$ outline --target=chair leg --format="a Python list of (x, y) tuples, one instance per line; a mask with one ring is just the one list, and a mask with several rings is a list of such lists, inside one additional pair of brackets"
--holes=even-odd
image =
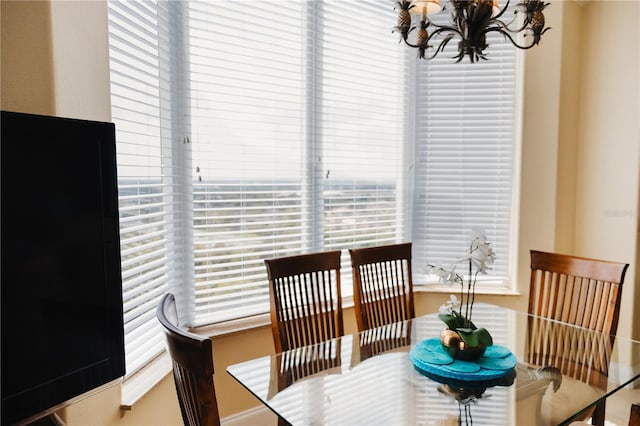
[(630, 410), (630, 415), (628, 425), (631, 426), (640, 426), (640, 404), (638, 403), (633, 403)]
[(290, 423), (289, 423), (283, 419), (279, 416), (278, 417), (278, 426), (291, 426)]
[(606, 399), (602, 399), (596, 406), (592, 416), (592, 425), (597, 426), (604, 426), (604, 424), (606, 413)]

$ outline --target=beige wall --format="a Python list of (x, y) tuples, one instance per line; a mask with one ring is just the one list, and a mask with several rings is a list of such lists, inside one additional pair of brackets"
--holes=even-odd
[(589, 47), (583, 50), (581, 61), (579, 126), (578, 143), (576, 152), (578, 177), (576, 191), (575, 251), (578, 255), (622, 261), (632, 264), (624, 284), (619, 335), (639, 337), (639, 322), (635, 321), (635, 331), (631, 330), (640, 308), (635, 280), (638, 210), (638, 183), (640, 128), (639, 82), (640, 78), (640, 52), (639, 1), (588, 2), (583, 11), (583, 25), (585, 29), (599, 28), (601, 20), (616, 23), (598, 31), (583, 30), (581, 44)]
[(107, 16), (107, 3), (103, 1), (51, 1), (51, 25), (53, 45), (53, 57), (55, 97), (55, 111), (58, 116), (111, 121), (111, 111)]
[(0, 26), (1, 32), (0, 43), (0, 82), (1, 108), (5, 110), (50, 115), (54, 113), (53, 59), (51, 35), (51, 26), (50, 3), (46, 1), (23, 2), (15, 1), (0, 1)]
[[(548, 24), (553, 28), (545, 36), (540, 46), (526, 52), (521, 191), (517, 259), (519, 296), (480, 296), (479, 300), (519, 309), (527, 309), (529, 249), (552, 250), (632, 263), (625, 285), (620, 327), (620, 335), (639, 337), (638, 324), (633, 328), (631, 319), (640, 312), (636, 274), (639, 166), (639, 110), (638, 66), (640, 7), (638, 1), (591, 1), (587, 2), (553, 2), (548, 12)], [(2, 109), (105, 120), (110, 116), (105, 2), (16, 2), (3, 0), (1, 4), (2, 24), (1, 78), (2, 86), (0, 105)], [(144, 425), (181, 423), (172, 380), (169, 375), (128, 412), (119, 411), (120, 387), (116, 386), (67, 408), (64, 414), (70, 425), (99, 424)], [(250, 331), (214, 338), (216, 384), (222, 417), (256, 405), (257, 401), (224, 372), (227, 365), (271, 352), (273, 348), (269, 327), (261, 327)], [(442, 302), (442, 294), (417, 293), (416, 310), (418, 314), (435, 311)], [(345, 314), (347, 332), (355, 330), (352, 310), (348, 309)]]

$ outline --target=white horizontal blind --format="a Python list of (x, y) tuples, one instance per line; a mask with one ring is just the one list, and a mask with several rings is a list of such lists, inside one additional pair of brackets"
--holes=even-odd
[(190, 92), (193, 156), (193, 176), (195, 283), (195, 325), (268, 312), (268, 290), (264, 259), (308, 251), (310, 227), (308, 215), (309, 189), (305, 184), (305, 171), (302, 154), (306, 136), (305, 85), (306, 81), (305, 40), (305, 1), (262, 0), (246, 5), (239, 2), (188, 2)]
[[(268, 290), (263, 259), (300, 253), (396, 242), (403, 228), (398, 212), (402, 126), (401, 92), (396, 88), (404, 82), (397, 60), (400, 53), (395, 39), (387, 31), (394, 14), (389, 5), (371, 1), (356, 5), (344, 2), (262, 1), (252, 3), (251, 13), (233, 3), (189, 2), (190, 119), (193, 150), (194, 182), (195, 324), (209, 323), (268, 311)], [(344, 29), (350, 26), (353, 33), (366, 32), (372, 35), (364, 45), (345, 36)], [(343, 288), (347, 294), (351, 291), (348, 256), (344, 256)], [(384, 65), (371, 68), (367, 63), (380, 60)], [(364, 14), (366, 19), (354, 21), (353, 16)]]
[(339, 249), (395, 243), (402, 233), (402, 226), (398, 214), (398, 188), (402, 178), (401, 161), (402, 157), (403, 115), (402, 89), (405, 78), (401, 64), (403, 51), (399, 49), (396, 37), (390, 35), (389, 26), (395, 20), (395, 13), (388, 3), (375, 1), (347, 2), (343, 1), (329, 1), (323, 5), (321, 36), (321, 104), (319, 118), (323, 159), (325, 230), (324, 234), (325, 248)]
[[(323, 159), (322, 180), (324, 223), (324, 249), (347, 249), (396, 243), (404, 238), (404, 221), (401, 195), (402, 181), (403, 118), (405, 111), (402, 99), (405, 80), (402, 63), (404, 51), (389, 29), (397, 17), (391, 3), (376, 1), (329, 1), (322, 3), (318, 31), (319, 91), (317, 101), (317, 157)], [(352, 294), (349, 258), (347, 254), (343, 259), (343, 294)]]
[(173, 123), (167, 105), (170, 84), (167, 72), (169, 51), (166, 35), (168, 28), (168, 3), (110, 1), (108, 5), (112, 106), (112, 116), (116, 127), (123, 290), (126, 366), (128, 374), (132, 374), (164, 349), (164, 338), (156, 318), (156, 307), (160, 297), (171, 285), (172, 280), (181, 269), (178, 265), (175, 247), (175, 223), (179, 207), (174, 200), (177, 195), (174, 182), (171, 154), (166, 148), (170, 142)]
[(425, 264), (449, 264), (466, 253), (473, 229), (484, 230), (497, 255), (493, 269), (487, 277), (506, 281), (509, 275), (509, 258), (514, 172), (514, 149), (516, 137), (516, 49), (499, 35), (491, 34), (487, 41), (489, 48), (485, 51), (489, 60), (472, 63), (465, 57), (460, 64), (451, 59), (456, 53), (457, 43), (451, 42), (437, 58), (429, 61), (419, 60), (417, 66), (416, 144), (413, 240), (414, 259), (418, 264), (415, 272), (423, 273)]

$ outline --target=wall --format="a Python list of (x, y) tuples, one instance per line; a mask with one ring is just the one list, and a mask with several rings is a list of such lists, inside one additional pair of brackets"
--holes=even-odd
[(50, 3), (46, 1), (23, 2), (15, 1), (1, 1), (0, 6), (0, 27), (1, 31), (0, 46), (0, 83), (1, 105), (4, 110), (50, 115), (54, 113), (53, 56), (52, 49)]
[[(544, 36), (541, 46), (526, 52), (526, 67), (521, 188), (518, 251), (518, 296), (480, 296), (479, 300), (525, 310), (528, 296), (529, 249), (554, 250), (636, 263), (639, 141), (638, 38), (639, 19), (638, 2), (580, 2), (553, 2), (546, 17), (552, 29)], [(3, 0), (1, 4), (2, 23), (1, 82), (0, 105), (3, 109), (106, 120), (110, 116), (105, 2), (100, 1), (78, 2), (15, 2)], [(172, 378), (168, 376), (127, 413), (119, 411), (120, 388), (116, 386), (67, 408), (64, 414), (69, 425), (100, 424), (136, 425), (181, 424)], [(257, 405), (257, 401), (224, 372), (227, 365), (272, 352), (270, 328), (261, 328), (213, 339), (217, 387), (222, 417)], [(639, 336), (629, 320), (639, 311), (635, 269), (631, 269), (625, 284), (625, 296), (619, 334)], [(415, 310), (418, 314), (435, 311), (445, 298), (443, 294), (417, 293)], [(346, 309), (346, 332), (355, 330), (352, 310)]]
[[(561, 252), (628, 263), (630, 267), (625, 278), (618, 335), (638, 338), (640, 323), (629, 320), (640, 312), (640, 291), (636, 274), (638, 231), (638, 208), (640, 93), (638, 86), (640, 41), (640, 1), (564, 1), (551, 3), (546, 23), (553, 28), (546, 34), (540, 47), (527, 52), (526, 63), (518, 265), (518, 289), (523, 296), (528, 296), (529, 250), (536, 249)], [(525, 310), (527, 297), (519, 299), (519, 305)]]
[[(576, 194), (575, 248), (576, 254), (625, 262), (631, 265), (623, 290), (619, 335), (638, 337), (638, 321), (635, 321), (636, 331), (631, 330), (634, 322), (623, 320), (634, 318), (640, 309), (635, 282), (637, 226), (639, 152), (640, 132), (639, 124), (640, 114), (639, 82), (640, 76), (640, 30), (638, 25), (640, 2), (617, 1), (613, 2), (588, 2), (583, 11), (583, 25), (585, 29), (580, 45), (589, 47), (582, 51), (580, 88), (581, 98), (579, 116), (580, 127), (577, 151), (578, 182)], [(617, 23), (602, 29), (599, 23), (604, 20)], [(595, 28), (599, 31), (589, 31)]]
[(580, 46), (582, 29), (582, 7), (576, 2), (564, 2), (562, 17), (561, 28), (571, 28), (573, 31), (563, 31), (559, 62), (562, 71), (560, 76), (558, 144), (556, 208), (556, 226), (554, 250), (563, 253), (574, 253), (575, 230), (574, 225), (576, 212), (575, 203), (577, 180), (577, 164), (575, 160), (578, 141), (579, 122), (578, 118), (580, 101), (580, 78), (575, 77), (580, 75), (582, 50)]
[(527, 306), (530, 268), (530, 249), (554, 251), (556, 236), (558, 232), (556, 217), (558, 210), (558, 164), (560, 152), (560, 104), (562, 69), (562, 45), (565, 35), (562, 22), (567, 2), (554, 2), (545, 12), (547, 25), (553, 28), (545, 34), (540, 46), (526, 52), (525, 67), (522, 153), (520, 200), (520, 214), (517, 268), (517, 288), (522, 296), (520, 309), (526, 310)]
[(51, 1), (51, 26), (53, 45), (53, 59), (56, 115), (60, 116), (107, 121), (111, 120), (108, 31), (107, 22), (107, 3), (102, 1)]

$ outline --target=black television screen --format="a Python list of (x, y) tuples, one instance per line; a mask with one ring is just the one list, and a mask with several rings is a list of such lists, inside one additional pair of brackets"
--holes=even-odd
[(2, 425), (11, 424), (33, 418), (67, 401), (124, 375), (124, 352), (122, 292), (115, 152), (115, 127), (110, 123), (43, 116), (2, 111), (0, 120), (1, 248), (0, 282), (1, 292), (1, 369)]

